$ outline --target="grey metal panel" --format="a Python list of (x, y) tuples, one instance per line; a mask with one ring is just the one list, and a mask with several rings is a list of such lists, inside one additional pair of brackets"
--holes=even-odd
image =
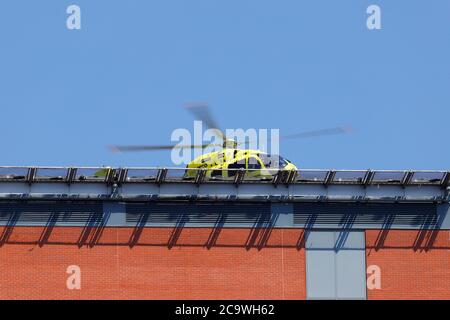
[(104, 201), (103, 204), (103, 208), (104, 216), (108, 218), (107, 219), (106, 225), (109, 226), (125, 226), (126, 224), (126, 210), (125, 203), (114, 202)]
[(308, 299), (366, 299), (365, 244), (364, 231), (324, 231), (310, 230), (306, 242), (306, 261), (307, 295)]
[(373, 229), (386, 228), (412, 229), (433, 228), (442, 227), (440, 223), (441, 218), (437, 213), (437, 205), (428, 203), (361, 203), (350, 202), (346, 203), (294, 203), (294, 226), (311, 228)]
[(211, 203), (213, 204), (185, 203), (169, 203), (153, 202), (151, 203), (130, 203), (126, 204), (126, 224), (133, 225), (140, 223), (146, 225), (169, 225), (173, 226), (181, 223), (183, 226), (190, 227), (199, 226), (203, 227), (208, 226), (214, 226), (218, 224), (224, 227), (230, 226), (239, 227), (273, 227), (270, 203), (225, 204)]
[(0, 194), (28, 194), (30, 191), (30, 186), (28, 183), (20, 182), (17, 182), (13, 183), (0, 183)]
[(156, 184), (145, 183), (141, 183), (139, 184), (123, 184), (120, 189), (122, 195), (123, 194), (133, 195), (152, 194), (157, 194), (161, 191), (159, 191), (159, 186)]
[(293, 204), (291, 203), (272, 203), (271, 206), (271, 214), (276, 216), (275, 226), (278, 227), (292, 227), (293, 225)]
[(236, 187), (225, 184), (221, 184), (217, 183), (219, 184), (200, 184), (198, 187), (198, 192), (199, 194), (208, 195), (223, 195), (230, 194), (230, 187), (233, 188), (237, 188)]
[(393, 204), (387, 203), (382, 203), (378, 204), (374, 203), (360, 203), (356, 202), (338, 203), (321, 203), (310, 202), (306, 203), (294, 203), (294, 214), (351, 214), (370, 214), (374, 215), (377, 214), (381, 215), (388, 214), (414, 214), (425, 215), (436, 214), (436, 204), (420, 203), (412, 203), (414, 204), (402, 203)]
[[(435, 190), (440, 187), (435, 187), (436, 189), (433, 188), (425, 188), (418, 186), (405, 186), (405, 198), (408, 199), (412, 199), (429, 198), (437, 195)], [(443, 188), (440, 188), (442, 193), (443, 192)]]
[(110, 194), (111, 192), (110, 188), (107, 184), (101, 183), (90, 183), (86, 184), (76, 183), (77, 184), (72, 184), (70, 187), (70, 194), (79, 195), (92, 195), (94, 196), (99, 195)]
[(334, 252), (327, 250), (306, 250), (306, 275), (307, 299), (334, 299), (336, 295), (335, 259)]
[(391, 197), (401, 195), (401, 191), (400, 190), (405, 188), (403, 188), (398, 186), (384, 185), (370, 185), (365, 188), (366, 195), (367, 197), (376, 198), (384, 197), (388, 196)]
[[(150, 204), (157, 207), (152, 209), (148, 204), (128, 202), (127, 206), (141, 208), (139, 212), (129, 212), (135, 214), (154, 213), (147, 223), (153, 226), (175, 226), (179, 214), (187, 214), (186, 226), (213, 226), (220, 222), (225, 227), (251, 227), (255, 226), (268, 227), (287, 227), (315, 229), (375, 229), (386, 228), (409, 229), (450, 229), (450, 220), (449, 205), (421, 204), (422, 203), (410, 204), (401, 203), (395, 204), (324, 203), (301, 203), (247, 202), (199, 202), (195, 201), (185, 202), (165, 202), (157, 201)], [(26, 216), (33, 225), (40, 224), (44, 225), (53, 212), (71, 212), (76, 204), (87, 209), (90, 205), (102, 207), (102, 202), (86, 201), (82, 202), (70, 201), (62, 199), (44, 202), (35, 200), (0, 201), (4, 208), (9, 204), (9, 212), (17, 211), (22, 212), (24, 207), (33, 208), (33, 204), (40, 207), (39, 211), (23, 216), (18, 223), (22, 224), (26, 223)], [(112, 201), (105, 201), (105, 214), (111, 211), (109, 218), (111, 225), (120, 226), (122, 222), (126, 225), (123, 206), (120, 202)], [(84, 209), (71, 214), (72, 220), (81, 219), (81, 215), (88, 215), (90, 210)], [(134, 223), (139, 220), (139, 216), (128, 216), (129, 223)], [(3, 212), (3, 224), (5, 221), (7, 212)], [(119, 204), (116, 208), (113, 203)], [(118, 211), (117, 215), (111, 213)]]
[(237, 194), (242, 196), (249, 195), (278, 196), (282, 195), (287, 196), (289, 195), (289, 188), (283, 185), (275, 187), (274, 185), (268, 184), (241, 184), (238, 188), (234, 187)]
[(344, 230), (335, 232), (336, 272), (336, 298), (341, 299), (366, 299), (366, 278), (365, 255), (365, 235), (364, 231), (352, 231)]
[(103, 216), (102, 202), (77, 203), (45, 202), (31, 201), (33, 202), (0, 202), (0, 225), (15, 226), (47, 226), (51, 225), (62, 226), (83, 226), (93, 221), (101, 220)]
[(34, 193), (49, 194), (53, 193), (58, 194), (69, 194), (70, 192), (70, 188), (68, 184), (66, 183), (37, 183), (35, 184), (31, 184), (30, 188), (29, 193)]
[(174, 183), (172, 184), (161, 184), (159, 188), (161, 194), (171, 195), (181, 195), (185, 194), (192, 195), (198, 194), (198, 189), (197, 185), (188, 184), (188, 183), (182, 184), (184, 183), (176, 184), (178, 183)]
[(324, 249), (336, 251), (352, 249), (353, 250), (365, 250), (365, 241), (364, 232), (360, 231), (348, 231), (350, 230), (333, 231), (307, 230), (309, 233), (306, 242), (306, 249), (313, 250), (320, 250)]
[(352, 199), (364, 197), (365, 195), (366, 190), (365, 189), (355, 185), (331, 185), (327, 187), (327, 196), (331, 199), (336, 199), (334, 198), (343, 199), (347, 199), (351, 200)]
[(327, 188), (323, 185), (310, 184), (312, 185), (291, 184), (293, 185), (289, 185), (290, 196), (291, 195), (295, 195), (302, 196), (306, 198), (310, 198), (325, 197), (327, 194)]
[[(439, 228), (437, 217), (432, 218), (426, 217), (409, 217), (406, 221), (396, 218), (395, 223), (387, 217), (382, 220), (363, 223), (357, 221), (347, 227), (342, 225), (338, 220), (343, 220), (340, 218), (336, 220), (333, 217), (333, 221), (324, 222), (326, 217), (320, 216), (312, 226), (316, 229), (383, 229), (387, 228), (408, 230), (429, 229), (438, 229), (449, 230), (450, 228), (448, 219), (449, 219), (447, 214), (447, 218)], [(310, 227), (306, 221), (301, 223), (295, 223), (293, 227), (302, 228)]]
[[(336, 298), (341, 299), (366, 299), (366, 277), (365, 254), (365, 250), (357, 249), (352, 250), (341, 250), (336, 253), (336, 290), (337, 288)], [(364, 235), (363, 231), (358, 233)]]
[(346, 250), (350, 249), (353, 250), (365, 250), (365, 236), (364, 232), (360, 231), (355, 231), (344, 230), (340, 231), (334, 231), (335, 243), (335, 251)]
[(329, 250), (334, 249), (335, 241), (335, 239), (334, 232), (324, 231), (309, 231), (308, 237), (306, 241), (306, 249), (327, 249)]
[(439, 219), (441, 222), (440, 228), (443, 229), (450, 229), (450, 204), (443, 204), (438, 206), (438, 213)]

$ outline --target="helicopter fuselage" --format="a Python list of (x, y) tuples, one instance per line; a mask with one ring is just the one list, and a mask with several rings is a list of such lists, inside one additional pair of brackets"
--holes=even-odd
[(229, 148), (225, 148), (221, 150), (204, 154), (196, 158), (186, 166), (185, 178), (193, 178), (197, 175), (198, 169), (206, 169), (206, 176), (209, 178), (227, 178), (234, 177), (237, 170), (245, 170), (245, 177), (264, 178), (271, 178), (279, 170), (297, 170), (297, 167), (289, 161), (278, 155), (271, 155), (257, 150)]

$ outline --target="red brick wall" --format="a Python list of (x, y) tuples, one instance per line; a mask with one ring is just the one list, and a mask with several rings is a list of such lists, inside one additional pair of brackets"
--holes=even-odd
[(368, 299), (450, 299), (450, 231), (444, 231), (390, 230), (384, 233), (379, 230), (366, 230), (366, 262), (367, 266), (376, 265), (381, 268), (381, 289), (368, 290)]
[[(298, 229), (273, 229), (269, 236), (262, 231), (254, 233), (249, 229), (223, 229), (214, 237), (211, 228), (184, 228), (178, 235), (173, 228), (143, 228), (141, 235), (135, 235), (137, 242), (132, 240), (134, 228), (115, 228), (84, 230), (78, 227), (58, 227), (51, 229), (40, 227), (16, 227), (10, 230), (0, 228), (0, 299), (105, 299), (111, 298), (156, 299), (304, 299), (306, 295), (305, 282), (305, 252), (301, 241), (303, 231)], [(67, 277), (66, 267), (77, 264), (81, 270), (81, 290), (68, 290), (66, 284)]]

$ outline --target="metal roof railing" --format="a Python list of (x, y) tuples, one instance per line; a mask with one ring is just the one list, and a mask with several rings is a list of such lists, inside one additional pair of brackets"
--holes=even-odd
[(292, 171), (269, 169), (259, 170), (225, 169), (227, 170), (208, 169), (141, 167), (115, 168), (111, 167), (48, 167), (34, 166), (30, 167), (18, 166), (0, 166), (0, 182), (17, 182), (38, 183), (42, 182), (87, 183), (175, 183), (233, 183), (237, 184), (246, 183), (302, 184), (343, 185), (400, 185), (404, 186), (415, 185), (437, 185), (448, 188), (450, 180), (450, 171), (414, 170), (341, 170), (303, 169)]

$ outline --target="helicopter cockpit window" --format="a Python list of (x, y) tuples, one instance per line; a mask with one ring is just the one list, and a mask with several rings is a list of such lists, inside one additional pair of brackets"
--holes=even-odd
[(277, 168), (281, 169), (285, 167), (289, 162), (289, 161), (278, 155), (264, 154), (260, 153), (262, 154), (259, 154), (259, 157), (266, 168)]
[(245, 169), (245, 163), (235, 162), (237, 163), (231, 163), (228, 165), (228, 169)]
[(280, 156), (279, 157), (279, 162), (281, 167), (285, 167), (286, 165), (290, 163), (290, 161)]
[(261, 169), (261, 165), (259, 161), (256, 157), (249, 157), (248, 160), (248, 169)]
[(231, 177), (236, 175), (237, 170), (241, 169), (245, 169), (245, 160), (241, 160), (231, 163), (228, 164), (228, 176)]

